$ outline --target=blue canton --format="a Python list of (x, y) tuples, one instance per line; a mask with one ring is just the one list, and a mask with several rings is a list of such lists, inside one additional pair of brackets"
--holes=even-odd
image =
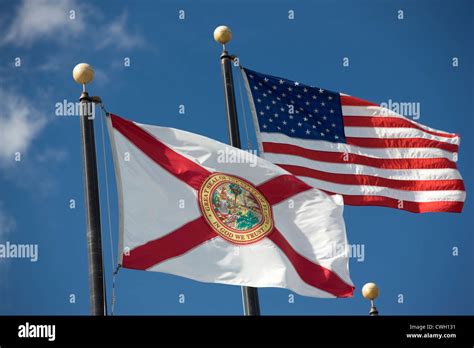
[(270, 133), (281, 133), (294, 138), (317, 140), (322, 140), (339, 143), (345, 143), (345, 137), (340, 98), (338, 93), (310, 86), (297, 82), (259, 73), (248, 69), (244, 69), (246, 73), (256, 110), (260, 131)]

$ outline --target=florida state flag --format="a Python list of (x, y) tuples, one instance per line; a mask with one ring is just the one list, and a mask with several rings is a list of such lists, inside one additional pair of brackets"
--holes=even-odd
[(318, 297), (351, 297), (354, 289), (348, 271), (347, 242), (342, 214), (343, 208), (341, 197), (328, 195), (310, 186), (276, 165), (243, 151), (202, 136), (175, 129), (139, 124), (110, 114), (108, 121), (115, 162), (120, 214), (120, 263), (124, 268), (170, 273), (199, 281), (258, 287), (277, 287), (286, 288), (302, 295)]

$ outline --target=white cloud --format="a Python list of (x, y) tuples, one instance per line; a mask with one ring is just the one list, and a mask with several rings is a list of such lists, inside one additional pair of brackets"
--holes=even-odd
[(120, 16), (113, 21), (105, 25), (102, 31), (103, 37), (99, 40), (97, 40), (97, 47), (100, 49), (105, 48), (110, 46), (111, 47), (127, 49), (135, 48), (143, 46), (145, 42), (143, 38), (136, 34), (130, 32), (127, 28), (127, 13), (125, 12)]
[[(19, 46), (28, 46), (39, 39), (50, 39), (63, 40), (76, 36), (84, 30), (85, 26), (80, 12), (80, 8), (74, 0), (24, 0), (18, 8), (17, 12), (10, 26), (7, 30), (5, 37), (2, 43), (7, 43)], [(70, 19), (70, 11), (75, 11), (75, 19)]]
[[(126, 12), (109, 22), (104, 20), (104, 16), (98, 8), (91, 6), (85, 6), (76, 2), (76, 0), (23, 0), (17, 9), (3, 39), (0, 39), (0, 44), (8, 44), (27, 47), (40, 40), (58, 41), (67, 45), (71, 39), (78, 38), (79, 34), (87, 33), (87, 25), (92, 29), (96, 49), (112, 48), (129, 49), (143, 47), (145, 43), (144, 38), (128, 29), (128, 17)], [(45, 70), (54, 69), (54, 65), (48, 64), (41, 67)], [(71, 19), (71, 11), (73, 11), (74, 19)], [(89, 21), (86, 25), (85, 17)]]
[(14, 154), (18, 152), (22, 153), (28, 150), (31, 143), (46, 123), (46, 119), (28, 100), (21, 96), (0, 87), (0, 165), (10, 165), (14, 163)]

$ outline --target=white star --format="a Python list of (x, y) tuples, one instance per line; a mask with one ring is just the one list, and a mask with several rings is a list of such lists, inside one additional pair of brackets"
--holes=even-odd
[(336, 135), (333, 137), (336, 139), (340, 138)]
[(323, 124), (319, 121), (317, 121), (318, 125), (319, 125)]
[(333, 111), (335, 110), (331, 109), (330, 112), (332, 114), (335, 112)]
[(279, 116), (278, 113), (275, 113), (274, 116), (276, 118), (280, 117)]
[(269, 118), (269, 122), (273, 122), (273, 119)]
[(268, 127), (265, 123), (263, 126), (264, 130), (265, 129)]
[(325, 136), (325, 133), (321, 132), (320, 134), (321, 136)]
[(285, 121), (283, 121), (282, 124), (285, 125), (288, 123)]
[(258, 87), (256, 86), (252, 87), (255, 89), (253, 90), (258, 90)]
[(290, 133), (295, 133), (295, 130), (293, 129), (289, 130), (292, 132)]
[(311, 133), (310, 130), (306, 130), (306, 134), (310, 135), (309, 134)]
[(313, 94), (312, 99), (317, 99), (317, 97), (318, 96), (314, 95)]
[(288, 91), (292, 91), (292, 88), (290, 87), (288, 87)]
[(293, 119), (294, 117), (291, 115), (289, 115), (289, 119)]
[(253, 79), (254, 77), (254, 75), (250, 74), (249, 77)]
[(320, 111), (318, 109), (314, 109), (314, 112), (317, 113)]
[(321, 87), (319, 90), (319, 93), (323, 93), (324, 91)]
[(298, 122), (298, 126), (301, 127), (302, 125), (302, 123), (300, 122)]
[(269, 107), (268, 105), (264, 107), (268, 110), (270, 109), (270, 106)]
[(336, 124), (334, 123), (333, 122), (331, 126), (333, 127), (336, 127)]
[(329, 133), (331, 131), (328, 129), (326, 129), (326, 132)]
[(258, 98), (257, 101), (259, 103), (262, 101), (260, 100), (262, 99)]
[(286, 97), (286, 94), (284, 93), (281, 94), (282, 97)]
[(306, 93), (308, 90), (309, 89), (305, 88), (302, 90)]
[(283, 113), (285, 110), (282, 106), (280, 109)]
[(312, 125), (312, 128), (315, 129), (317, 127), (314, 125)]
[(275, 90), (278, 88), (276, 86), (272, 86), (272, 89)]
[(298, 114), (299, 114), (299, 110), (295, 110), (295, 113)]
[(280, 130), (281, 130), (281, 127), (277, 126), (277, 129)]
[(267, 94), (265, 93), (261, 94), (264, 96), (262, 97), (267, 97)]
[(274, 101), (273, 99), (272, 104), (274, 104), (275, 106), (276, 102), (275, 99)]
[(275, 98), (280, 101), (282, 99), (279, 97)]
[(291, 100), (290, 103), (293, 104), (296, 102), (293, 100)]
[(308, 107), (310, 104), (307, 100), (305, 103)]
[(325, 103), (323, 102), (322, 101), (321, 106), (325, 106)]
[(265, 77), (264, 80), (266, 82), (270, 81), (269, 80), (269, 79)]
[(279, 82), (281, 84), (285, 83), (284, 82), (284, 81), (280, 79)]
[(328, 100), (332, 100), (334, 98), (332, 96), (328, 96)]
[(294, 82), (295, 87), (296, 86), (299, 86), (300, 83), (298, 82)]
[(312, 118), (312, 114), (308, 114), (308, 117)]
[(260, 81), (258, 84), (259, 86), (263, 86), (263, 85)]
[(267, 91), (269, 92), (267, 93), (272, 94), (272, 91), (270, 90)]
[(262, 111), (260, 111), (260, 115), (264, 115), (264, 112)]
[(324, 119), (322, 120), (327, 120), (327, 117), (325, 116), (321, 117)]
[(301, 97), (302, 96), (298, 94), (297, 97), (298, 98), (300, 99)]
[(303, 119), (304, 121), (308, 121), (308, 118), (304, 117)]

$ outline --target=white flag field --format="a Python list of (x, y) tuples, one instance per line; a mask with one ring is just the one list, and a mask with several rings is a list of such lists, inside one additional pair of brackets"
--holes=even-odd
[[(340, 195), (331, 196), (312, 187), (280, 167), (249, 153), (205, 137), (176, 129), (140, 124), (112, 114), (107, 118), (116, 172), (120, 217), (119, 263), (125, 268), (167, 273), (205, 282), (257, 287), (273, 287), (286, 288), (302, 295), (328, 298), (353, 296), (354, 287), (349, 275), (346, 231), (343, 218), (343, 201)], [(246, 164), (239, 160), (246, 157)], [(222, 156), (229, 153), (234, 156)]]

